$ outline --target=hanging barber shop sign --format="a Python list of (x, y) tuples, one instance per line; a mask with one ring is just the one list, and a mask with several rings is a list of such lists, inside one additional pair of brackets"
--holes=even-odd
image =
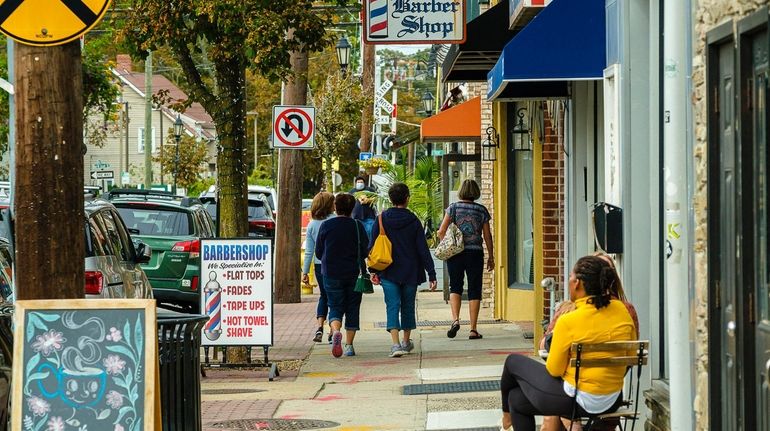
[(365, 42), (373, 44), (458, 44), (465, 42), (466, 30), (466, 0), (364, 0), (363, 23)]

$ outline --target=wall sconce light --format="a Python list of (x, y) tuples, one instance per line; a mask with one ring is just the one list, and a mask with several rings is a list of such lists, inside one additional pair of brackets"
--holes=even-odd
[(527, 124), (525, 124), (524, 120), (527, 109), (525, 108), (521, 108), (517, 110), (518, 121), (514, 126), (512, 132), (512, 143), (514, 151), (532, 151), (532, 143), (530, 137), (530, 131)]
[(482, 160), (487, 161), (496, 161), (496, 149), (499, 148), (499, 138), (498, 134), (496, 130), (493, 126), (489, 126), (486, 130), (486, 139), (483, 140), (481, 144), (482, 154)]

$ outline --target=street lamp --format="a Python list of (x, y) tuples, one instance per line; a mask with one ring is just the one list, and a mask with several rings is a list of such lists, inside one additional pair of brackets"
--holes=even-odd
[(342, 36), (338, 42), (335, 47), (337, 55), (338, 63), (343, 73), (346, 71), (349, 64), (350, 59), (351, 45), (345, 36)]
[(176, 195), (177, 191), (177, 180), (179, 160), (179, 153), (180, 141), (184, 124), (183, 123), (179, 114), (178, 114), (176, 119), (174, 123), (174, 135), (176, 143), (176, 148), (174, 165), (173, 178), (173, 194)]
[(423, 108), (426, 113), (428, 117), (432, 115), (434, 104), (435, 99), (431, 92), (426, 90), (426, 91), (423, 95), (421, 101), (422, 99)]
[(517, 110), (518, 121), (514, 126), (512, 131), (513, 149), (515, 151), (531, 151), (532, 147), (530, 137), (530, 132), (527, 125), (524, 121), (527, 109), (525, 108), (521, 108)]

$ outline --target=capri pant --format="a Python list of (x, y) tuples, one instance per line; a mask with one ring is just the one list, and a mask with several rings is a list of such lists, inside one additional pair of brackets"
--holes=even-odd
[(464, 279), (467, 275), (468, 283), (468, 300), (480, 300), (482, 291), (484, 255), (483, 250), (464, 250), (464, 251), (450, 258), (446, 262), (450, 280), (450, 293), (462, 295), (464, 288)]

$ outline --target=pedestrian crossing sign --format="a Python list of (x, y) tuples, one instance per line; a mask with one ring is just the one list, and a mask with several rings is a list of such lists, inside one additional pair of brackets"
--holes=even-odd
[(23, 44), (38, 46), (57, 46), (75, 40), (96, 26), (105, 14), (110, 4), (110, 0), (0, 0), (0, 31), (12, 39)]

